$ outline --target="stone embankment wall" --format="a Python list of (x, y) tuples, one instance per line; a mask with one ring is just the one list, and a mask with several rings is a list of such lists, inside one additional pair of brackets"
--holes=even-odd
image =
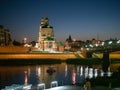
[(77, 58), (74, 53), (31, 53), (27, 52), (29, 51), (29, 48), (25, 47), (22, 47), (18, 46), (20, 47), (14, 46), (9, 46), (7, 47), (0, 47), (0, 57), (1, 61), (3, 59), (58, 59), (65, 60), (71, 58)]
[[(115, 53), (110, 53), (109, 57), (110, 55), (110, 58), (120, 58), (120, 53), (116, 52), (117, 53), (113, 52)], [(102, 58), (103, 56), (103, 54), (99, 53), (101, 54), (95, 54), (98, 58)]]
[(29, 53), (27, 54), (0, 54), (0, 59), (7, 59), (5, 60), (10, 59), (29, 59), (27, 60), (32, 59), (58, 59), (65, 60), (70, 58), (70, 59), (74, 58), (78, 58), (73, 54), (61, 54), (57, 53), (59, 54), (44, 53), (45, 54), (39, 53), (40, 54), (37, 53), (33, 54)]
[(0, 53), (24, 53), (28, 52), (29, 49), (27, 47), (19, 46), (0, 46)]

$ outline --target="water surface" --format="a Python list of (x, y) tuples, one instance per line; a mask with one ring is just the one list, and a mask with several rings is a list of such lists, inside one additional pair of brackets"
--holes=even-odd
[[(46, 65), (27, 66), (1, 66), (0, 69), (0, 87), (3, 88), (6, 86), (9, 86), (13, 84), (29, 84), (36, 85), (40, 83), (45, 83), (47, 88), (49, 88), (52, 81), (58, 81), (58, 85), (66, 85), (77, 84), (75, 83), (79, 84), (83, 83), (87, 77), (91, 78), (95, 77), (94, 78), (99, 76), (103, 76), (103, 71), (102, 73), (101, 66), (99, 65), (94, 65), (90, 67), (89, 66), (75, 65), (68, 65), (65, 63), (61, 63), (63, 64)], [(113, 71), (117, 70), (117, 69), (120, 65), (120, 64), (113, 64), (112, 66), (111, 64), (111, 69), (109, 70)]]

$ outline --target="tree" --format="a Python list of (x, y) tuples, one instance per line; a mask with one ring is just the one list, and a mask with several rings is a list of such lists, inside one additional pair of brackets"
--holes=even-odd
[(14, 46), (18, 46), (23, 45), (21, 43), (15, 40), (14, 39), (13, 44)]
[(37, 42), (33, 41), (31, 43), (33, 47), (37, 44), (35, 43)]

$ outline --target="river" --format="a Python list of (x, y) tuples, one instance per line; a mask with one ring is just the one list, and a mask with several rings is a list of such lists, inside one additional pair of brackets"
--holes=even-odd
[[(91, 78), (101, 76), (103, 76), (103, 71), (102, 73), (101, 66), (99, 65), (94, 65), (90, 67), (89, 66), (75, 65), (69, 65), (65, 63), (60, 63), (62, 64), (45, 65), (28, 66), (0, 66), (0, 89), (3, 88), (5, 88), (5, 86), (9, 86), (13, 84), (18, 84), (22, 85), (25, 84), (29, 84), (36, 85), (40, 83), (45, 83), (46, 87), (46, 88), (50, 88), (50, 85), (52, 81), (57, 81), (58, 83), (58, 85), (64, 85), (79, 84), (83, 83), (87, 77)], [(108, 69), (113, 72), (114, 70), (115, 72), (120, 65), (120, 64), (114, 64), (109, 66), (112, 68)]]

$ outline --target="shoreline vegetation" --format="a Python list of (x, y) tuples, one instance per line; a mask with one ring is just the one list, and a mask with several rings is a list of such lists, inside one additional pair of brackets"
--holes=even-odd
[[(102, 59), (98, 58), (80, 58), (72, 59), (74, 58), (70, 59), (63, 60), (59, 59), (53, 59), (49, 58), (43, 59), (45, 58), (41, 59), (32, 59), (34, 58), (30, 59), (32, 58), (26, 58), (28, 59), (22, 58), (24, 59), (1, 59), (0, 62), (0, 66), (21, 66), (30, 65), (34, 65), (49, 64), (61, 64), (63, 62), (68, 64), (81, 65), (89, 65), (87, 66), (96, 65), (101, 65), (102, 61)], [(110, 58), (110, 64), (120, 63), (120, 59), (116, 58), (112, 58), (111, 60)]]

